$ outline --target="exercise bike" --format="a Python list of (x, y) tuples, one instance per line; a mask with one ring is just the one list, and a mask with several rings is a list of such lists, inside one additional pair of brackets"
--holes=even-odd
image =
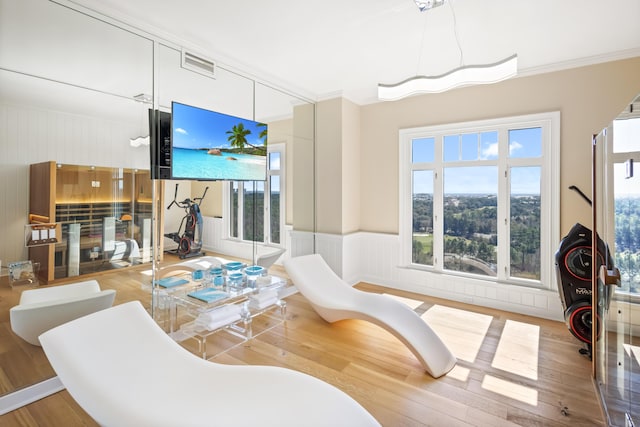
[(167, 252), (175, 253), (182, 259), (206, 255), (201, 251), (202, 247), (202, 235), (203, 221), (200, 209), (200, 205), (206, 194), (208, 187), (206, 187), (201, 197), (192, 199), (188, 198), (179, 203), (177, 200), (178, 184), (176, 183), (174, 198), (167, 208), (168, 209), (175, 205), (185, 210), (185, 215), (182, 219), (177, 232), (165, 234), (165, 237), (169, 238), (178, 243), (178, 248)]
[[(555, 259), (558, 287), (564, 312), (565, 322), (571, 334), (584, 345), (578, 352), (592, 359), (592, 329), (596, 330), (596, 340), (602, 334), (602, 316), (608, 309), (613, 291), (610, 285), (617, 285), (615, 274), (619, 279), (619, 271), (614, 267), (614, 263), (608, 246), (601, 238), (597, 237), (597, 254), (595, 258), (598, 274), (598, 293), (604, 297), (598, 302), (596, 313), (596, 319), (592, 319), (592, 266), (593, 262), (592, 247), (592, 230), (577, 222), (562, 240), (555, 255)], [(573, 185), (568, 188), (577, 192), (591, 205), (591, 200), (580, 190)], [(607, 271), (604, 278), (600, 270), (601, 265), (606, 267)]]

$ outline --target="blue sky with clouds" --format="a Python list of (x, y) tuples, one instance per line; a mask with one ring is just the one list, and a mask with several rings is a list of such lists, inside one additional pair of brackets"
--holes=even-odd
[(232, 129), (234, 125), (241, 123), (252, 132), (246, 138), (251, 145), (261, 146), (265, 143), (259, 139), (259, 134), (263, 128), (259, 128), (256, 122), (204, 109), (193, 107), (178, 103), (173, 103), (172, 114), (172, 124), (173, 128), (172, 143), (174, 147), (194, 149), (203, 148), (228, 148), (230, 144), (227, 139), (229, 135), (225, 133)]
[[(442, 153), (445, 168), (444, 175), (444, 194), (496, 194), (498, 186), (498, 169), (496, 165), (478, 166), (465, 166), (465, 161), (497, 160), (499, 151), (498, 134), (494, 131), (457, 135), (447, 135), (442, 138), (443, 144)], [(510, 130), (508, 142), (509, 158), (539, 158), (542, 154), (541, 132), (540, 128)], [(540, 194), (540, 167), (519, 167), (511, 169), (511, 193), (516, 194)], [(412, 159), (414, 163), (423, 162), (433, 162), (435, 157), (435, 138), (413, 139), (412, 150)], [(414, 193), (433, 193), (433, 182), (430, 174), (418, 173), (414, 178)]]

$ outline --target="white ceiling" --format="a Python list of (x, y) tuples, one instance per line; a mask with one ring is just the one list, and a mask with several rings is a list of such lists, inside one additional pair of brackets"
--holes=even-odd
[(416, 75), (439, 75), (461, 65), (491, 64), (517, 52), (520, 76), (640, 55), (640, 0), (449, 0), (444, 6), (420, 13), (412, 0), (324, 0), (315, 2), (302, 0), (241, 1), (225, 0), (68, 0), (208, 56), (219, 64), (239, 69), (312, 99), (320, 99), (341, 95), (359, 104), (377, 102), (377, 83), (395, 83)]

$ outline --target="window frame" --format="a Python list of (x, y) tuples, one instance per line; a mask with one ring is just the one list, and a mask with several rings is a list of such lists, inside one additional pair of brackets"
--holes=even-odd
[[(264, 240), (255, 243), (271, 246), (280, 246), (284, 245), (283, 239), (285, 235), (285, 202), (286, 198), (285, 189), (285, 167), (286, 163), (284, 143), (267, 144), (267, 175), (264, 184), (263, 232)], [(254, 243), (254, 241), (245, 239), (242, 225), (244, 216), (244, 186), (247, 185), (253, 186), (254, 181), (226, 181), (223, 189), (224, 235), (226, 239), (243, 243)], [(276, 243), (272, 242), (271, 238), (272, 234), (270, 218), (271, 206), (271, 177), (279, 175), (280, 195), (279, 206), (280, 242)], [(238, 232), (238, 236), (232, 236), (231, 229), (232, 224), (231, 217), (231, 196), (234, 183), (238, 184), (238, 205), (236, 208), (236, 217)], [(269, 154), (278, 152), (280, 155), (280, 169), (276, 170), (270, 169)]]
[[(455, 275), (493, 283), (502, 283), (546, 289), (553, 289), (557, 286), (555, 282), (554, 254), (559, 241), (560, 218), (559, 214), (560, 198), (560, 111), (542, 113), (403, 129), (399, 130), (399, 217), (400, 263), (408, 268), (439, 274)], [(489, 132), (497, 131), (501, 151), (495, 163), (498, 167), (498, 267), (497, 276), (486, 276), (444, 269), (442, 258), (444, 250), (443, 221), (443, 168), (461, 164), (472, 166), (472, 161), (444, 162), (442, 142), (444, 135)], [(542, 140), (540, 197), (541, 213), (540, 280), (527, 279), (510, 276), (509, 241), (509, 215), (510, 177), (504, 176), (509, 167), (530, 165), (530, 159), (508, 158), (508, 130), (523, 128), (540, 127)], [(422, 164), (424, 168), (431, 166), (434, 173), (433, 217), (434, 221), (434, 262), (432, 266), (412, 263), (412, 216), (412, 177), (415, 169), (412, 163), (412, 140), (435, 137), (434, 162)]]

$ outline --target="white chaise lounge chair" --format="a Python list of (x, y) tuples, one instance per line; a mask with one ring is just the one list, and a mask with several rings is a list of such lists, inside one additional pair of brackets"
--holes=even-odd
[(300, 293), (307, 298), (318, 314), (328, 322), (333, 322), (345, 319), (359, 319), (369, 321), (382, 327), (400, 339), (413, 353), (429, 374), (436, 378), (445, 374), (455, 366), (457, 360), (432, 329), (408, 306), (387, 296), (354, 289), (335, 274), (318, 253), (289, 259), (284, 262), (285, 269)]
[(281, 248), (274, 251), (258, 256), (256, 260), (256, 264), (263, 267), (267, 270), (279, 259), (281, 255), (285, 253), (286, 249)]
[(25, 290), (21, 295), (19, 304), (10, 309), (10, 324), (14, 333), (31, 344), (39, 346), (38, 336), (49, 329), (83, 316), (113, 306), (116, 290), (101, 290), (96, 280), (89, 280), (70, 284)]
[(204, 257), (195, 258), (173, 264), (160, 268), (159, 272), (159, 276), (161, 279), (177, 272), (192, 272), (198, 270), (207, 270), (215, 267), (219, 267), (229, 261), (222, 258), (211, 256), (202, 256)]
[(352, 398), (337, 388), (314, 377), (292, 370), (278, 367), (222, 365), (201, 359), (176, 343), (154, 322), (138, 301), (119, 305), (68, 323), (44, 333), (40, 338), (44, 351), (61, 381), (71, 395), (87, 413), (103, 426), (314, 426), (379, 426), (378, 422)]

